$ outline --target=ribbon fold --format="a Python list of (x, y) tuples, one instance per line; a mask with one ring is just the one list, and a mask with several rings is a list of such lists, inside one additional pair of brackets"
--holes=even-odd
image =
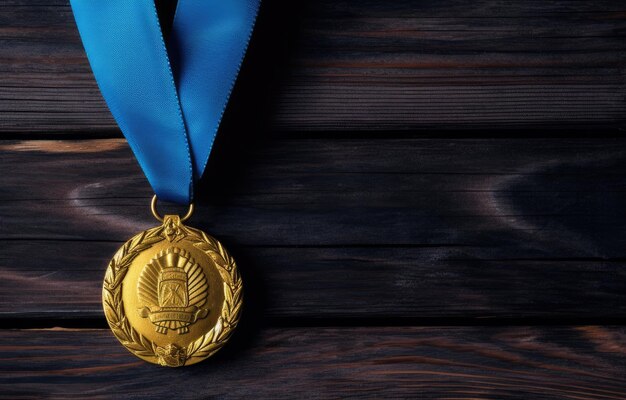
[(260, 0), (179, 0), (170, 35), (166, 44), (160, 27), (154, 0), (71, 0), (71, 5), (82, 41), (99, 88), (110, 110), (132, 149), (143, 171), (159, 199), (180, 204), (188, 204), (192, 201), (194, 182), (201, 177), (206, 166), (219, 125), (242, 62), (256, 18)]

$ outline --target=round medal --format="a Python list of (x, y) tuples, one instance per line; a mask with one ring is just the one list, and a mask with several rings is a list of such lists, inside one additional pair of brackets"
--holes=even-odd
[(156, 196), (152, 204), (153, 213), (163, 224), (141, 232), (126, 242), (116, 253), (108, 266), (103, 285), (103, 305), (106, 318), (111, 329), (119, 341), (132, 353), (143, 360), (164, 366), (176, 367), (194, 364), (208, 358), (224, 345), (232, 333), (238, 321), (242, 304), (242, 281), (235, 262), (219, 241), (203, 232), (183, 224), (192, 211), (182, 218), (176, 215), (167, 215), (162, 218), (156, 211)]
[[(123, 0), (95, 1), (71, 0), (72, 11), (93, 72), (105, 100), (156, 194), (165, 200), (181, 205), (192, 203), (194, 185), (204, 173), (220, 123), (250, 39), (260, 0), (197, 1), (177, 2), (175, 19), (169, 21), (168, 36), (162, 34), (160, 17), (151, 1), (134, 2)], [(213, 354), (224, 345), (238, 321), (242, 302), (242, 283), (235, 262), (217, 240), (201, 231), (182, 225), (194, 209), (192, 205), (186, 216), (167, 215), (163, 217), (156, 213), (156, 195), (152, 203), (152, 212), (162, 225), (139, 233), (121, 247), (109, 264), (103, 286), (103, 307), (109, 325), (120, 342), (137, 356), (149, 362), (172, 367), (194, 364)]]

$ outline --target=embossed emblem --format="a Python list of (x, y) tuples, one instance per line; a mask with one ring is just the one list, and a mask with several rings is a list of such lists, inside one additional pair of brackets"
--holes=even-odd
[(189, 330), (188, 326), (207, 316), (209, 310), (203, 307), (207, 300), (208, 288), (207, 279), (201, 268), (194, 260), (189, 253), (177, 247), (171, 247), (158, 253), (143, 269), (140, 275), (137, 290), (139, 301), (145, 305), (139, 309), (139, 315), (144, 318), (149, 318), (158, 333), (166, 334), (169, 329), (175, 330), (180, 334), (186, 334)]

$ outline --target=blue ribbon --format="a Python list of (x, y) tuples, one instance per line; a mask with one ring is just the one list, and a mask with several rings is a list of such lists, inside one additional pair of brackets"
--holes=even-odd
[(260, 0), (179, 0), (170, 36), (166, 45), (159, 23), (154, 0), (71, 0), (71, 5), (83, 44), (96, 80), (110, 110), (128, 141), (143, 170), (159, 199), (182, 204), (189, 204), (193, 197), (193, 183), (201, 177), (206, 165), (216, 133), (246, 50), (255, 20)]

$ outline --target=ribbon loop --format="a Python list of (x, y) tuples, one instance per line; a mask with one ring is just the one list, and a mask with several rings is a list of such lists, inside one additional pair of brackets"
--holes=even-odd
[(128, 141), (156, 195), (163, 200), (186, 205), (192, 201), (194, 182), (201, 177), (206, 165), (216, 133), (246, 50), (259, 5), (259, 0), (179, 0), (170, 37), (166, 47), (153, 0), (71, 0), (71, 5), (83, 44), (96, 80), (111, 112)]

